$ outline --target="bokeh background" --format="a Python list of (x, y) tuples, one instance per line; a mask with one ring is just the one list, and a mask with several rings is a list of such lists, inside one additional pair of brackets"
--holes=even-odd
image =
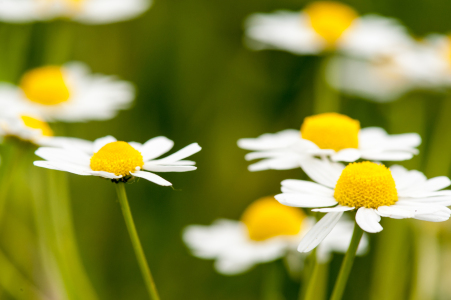
[[(251, 51), (243, 45), (243, 19), (252, 12), (269, 12), (279, 9), (300, 10), (308, 1), (230, 0), (226, 1), (192, 0), (156, 0), (152, 8), (138, 19), (116, 24), (93, 26), (61, 21), (16, 25), (0, 23), (0, 44), (7, 40), (22, 47), (1, 47), (0, 65), (20, 65), (22, 70), (48, 63), (64, 63), (63, 57), (85, 62), (96, 72), (116, 75), (135, 84), (138, 92), (134, 106), (110, 121), (77, 123), (55, 128), (58, 133), (90, 140), (110, 134), (121, 140), (143, 142), (154, 136), (163, 135), (175, 141), (175, 150), (197, 141), (204, 149), (193, 157), (199, 167), (197, 171), (186, 173), (167, 173), (165, 178), (174, 183), (174, 189), (161, 187), (143, 180), (128, 185), (129, 199), (139, 233), (162, 299), (206, 300), (217, 299), (265, 299), (266, 275), (268, 268), (277, 268), (285, 299), (296, 299), (298, 283), (288, 276), (281, 262), (259, 266), (242, 275), (228, 277), (217, 274), (213, 268), (213, 262), (198, 259), (190, 255), (181, 238), (182, 229), (189, 224), (209, 224), (218, 217), (237, 219), (247, 205), (258, 198), (279, 193), (281, 179), (302, 177), (301, 170), (249, 172), (244, 157), (245, 152), (236, 146), (237, 139), (290, 128), (299, 128), (304, 117), (313, 114), (314, 83), (321, 57), (297, 56), (280, 51)], [(114, 188), (110, 182), (97, 178), (68, 175), (75, 230), (83, 261), (100, 299), (146, 299), (147, 295), (123, 220)], [(414, 299), (417, 280), (413, 248), (415, 240), (410, 222), (383, 220), (384, 232), (371, 236), (371, 249), (368, 256), (357, 258), (344, 299)], [(423, 137), (425, 146), (437, 114), (446, 98), (442, 95), (416, 93), (392, 103), (379, 104), (341, 95), (341, 112), (361, 121), (362, 127), (379, 126), (386, 128), (389, 133), (418, 132), (422, 121), (427, 124)], [(400, 19), (416, 37), (432, 32), (447, 33), (451, 28), (450, 18), (451, 2), (447, 0), (345, 1), (362, 13), (375, 13)], [(6, 216), (0, 229), (2, 245), (6, 254), (22, 268), (28, 268), (22, 257), (33, 256), (27, 231), (23, 224), (30, 215), (20, 212), (26, 204), (14, 202), (21, 186), (17, 184), (5, 208)], [(335, 254), (329, 274), (332, 283), (336, 276), (343, 256)], [(424, 155), (428, 148), (422, 147), (420, 156), (406, 165), (424, 170)], [(0, 74), (1, 79), (16, 82), (21, 72), (10, 72), (5, 68)], [(403, 243), (402, 254), (376, 250), (396, 243)], [(70, 41), (54, 39), (54, 32), (62, 29)], [(428, 112), (421, 118), (414, 113), (419, 106)], [(402, 272), (396, 271), (393, 262), (404, 261)], [(399, 231), (402, 240), (383, 238)], [(10, 299), (7, 293), (0, 293), (0, 299)]]

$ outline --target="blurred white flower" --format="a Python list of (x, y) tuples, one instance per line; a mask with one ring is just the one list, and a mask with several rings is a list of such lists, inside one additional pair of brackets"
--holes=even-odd
[(16, 114), (37, 115), (48, 121), (76, 122), (92, 120), (104, 120), (112, 118), (116, 115), (118, 110), (128, 108), (135, 97), (135, 93), (133, 85), (125, 81), (121, 81), (111, 76), (96, 74), (90, 74), (89, 68), (82, 63), (74, 62), (60, 66), (46, 66), (31, 70), (24, 74), (18, 87), (7, 83), (0, 83), (0, 105), (6, 110)]
[(415, 148), (421, 144), (421, 137), (415, 133), (392, 135), (387, 134), (382, 128), (372, 127), (361, 129), (358, 121), (337, 113), (325, 113), (305, 118), (300, 131), (292, 129), (286, 130), (273, 134), (264, 134), (257, 138), (247, 138), (238, 140), (238, 147), (253, 151), (245, 156), (246, 160), (263, 159), (258, 162), (249, 166), (249, 171), (257, 171), (271, 169), (281, 170), (298, 168), (302, 160), (317, 156), (322, 157), (328, 157), (334, 161), (342, 161), (351, 162), (360, 159), (383, 161), (399, 161), (411, 159), (419, 151)]
[(374, 15), (363, 16), (359, 17), (354, 9), (342, 3), (330, 1), (318, 1), (310, 4), (300, 12), (283, 11), (267, 14), (260, 13), (251, 15), (246, 21), (245, 25), (246, 29), (247, 44), (252, 48), (257, 50), (266, 49), (278, 49), (301, 55), (310, 54), (319, 54), (326, 51), (337, 51), (361, 57), (373, 57), (379, 55), (391, 53), (409, 45), (411, 40), (404, 27), (395, 20)]
[[(205, 259), (216, 259), (215, 267), (218, 272), (227, 275), (233, 275), (245, 272), (257, 264), (269, 262), (284, 257), (289, 252), (294, 250), (301, 239), (314, 223), (314, 219), (306, 217), (301, 210), (281, 205), (272, 197), (268, 197), (257, 200), (246, 209), (240, 221), (220, 219), (209, 226), (191, 225), (184, 230), (183, 239), (192, 252), (194, 256)], [(332, 252), (346, 252), (351, 239), (353, 227), (352, 222), (342, 220), (330, 236), (319, 247), (317, 253), (318, 260), (322, 263), (329, 261)], [(364, 236), (359, 248), (359, 254), (364, 252), (368, 243)]]
[(38, 117), (29, 116), (27, 115), (15, 116), (9, 115), (11, 116), (0, 117), (0, 136), (5, 137), (15, 137), (20, 139), (24, 141), (30, 142), (37, 145), (40, 145), (46, 141), (50, 140), (53, 136), (53, 132), (49, 125), (43, 120)]
[(407, 92), (417, 89), (436, 90), (451, 85), (451, 46), (450, 38), (446, 36), (431, 35), (425, 39), (415, 43), (401, 51), (382, 57), (371, 59), (361, 59), (337, 56), (329, 62), (327, 69), (327, 78), (330, 85), (347, 94), (359, 96), (371, 100), (382, 102), (394, 101)]
[(301, 161), (302, 168), (314, 182), (299, 180), (286, 180), (282, 182), (282, 194), (274, 196), (280, 203), (288, 206), (318, 208), (313, 210), (327, 213), (304, 237), (298, 247), (298, 251), (303, 252), (311, 251), (329, 234), (340, 219), (345, 211), (357, 210), (356, 215), (356, 222), (364, 231), (373, 233), (380, 232), (383, 228), (379, 223), (382, 217), (388, 217), (396, 219), (412, 218), (434, 222), (441, 222), (449, 219), (451, 210), (445, 206), (451, 205), (451, 190), (442, 190), (451, 184), (451, 180), (447, 176), (436, 177), (428, 180), (420, 171), (409, 171), (400, 166), (394, 166), (389, 169), (383, 165), (372, 162), (351, 163), (346, 167), (339, 163), (316, 159)]
[(70, 19), (77, 22), (88, 24), (103, 24), (123, 21), (135, 18), (147, 10), (152, 4), (152, 0), (0, 0), (0, 21), (19, 23), (50, 20), (58, 18)]
[(54, 147), (41, 147), (36, 151), (36, 155), (44, 159), (44, 161), (35, 161), (34, 165), (45, 168), (73, 173), (78, 175), (93, 176), (98, 176), (117, 181), (127, 181), (134, 177), (139, 177), (163, 186), (171, 186), (172, 184), (166, 180), (151, 172), (183, 172), (196, 170), (195, 162), (183, 159), (200, 151), (201, 147), (196, 143), (191, 144), (180, 150), (164, 158), (156, 159), (173, 148), (174, 142), (164, 137), (156, 137), (143, 144), (132, 142), (117, 141), (113, 136), (107, 136), (91, 142), (77, 139), (63, 138), (56, 138), (48, 143)]

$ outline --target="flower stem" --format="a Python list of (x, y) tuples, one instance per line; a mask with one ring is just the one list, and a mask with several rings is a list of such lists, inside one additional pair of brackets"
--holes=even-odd
[(316, 258), (313, 268), (304, 297), (299, 300), (320, 300), (325, 299), (325, 291), (327, 287), (326, 280), (327, 275), (328, 271), (328, 264), (319, 262)]
[(116, 185), (116, 189), (126, 225), (131, 239), (132, 243), (137, 259), (139, 265), (151, 299), (154, 300), (158, 300), (160, 299), (158, 295), (154, 281), (149, 268), (135, 225), (133, 219), (131, 211), (129, 205), (126, 193), (125, 187), (125, 183), (119, 181)]
[(321, 58), (322, 61), (320, 63), (316, 78), (315, 87), (314, 115), (315, 114), (330, 112), (339, 112), (340, 108), (340, 99), (339, 95), (336, 90), (331, 87), (327, 81), (327, 70), (329, 63), (332, 58), (331, 54)]
[(347, 251), (340, 270), (332, 295), (330, 299), (333, 300), (341, 300), (347, 283), (354, 260), (358, 247), (360, 241), (363, 234), (363, 230), (356, 224), (355, 224), (351, 242)]

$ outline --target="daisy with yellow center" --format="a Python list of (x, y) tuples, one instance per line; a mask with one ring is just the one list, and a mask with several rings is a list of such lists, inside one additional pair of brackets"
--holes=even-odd
[(19, 116), (7, 116), (0, 119), (0, 136), (6, 136), (15, 137), (24, 141), (30, 142), (37, 145), (42, 145), (53, 138), (53, 132), (49, 125), (43, 120), (37, 117), (28, 115), (23, 115)]
[(59, 66), (44, 66), (29, 71), (23, 74), (18, 87), (10, 84), (0, 83), (0, 105), (16, 112), (42, 116), (46, 120), (52, 121), (56, 120), (67, 122), (81, 122), (91, 120), (105, 120), (114, 117), (119, 110), (128, 108), (134, 98), (134, 88), (130, 83), (117, 80), (112, 77), (96, 74), (91, 74), (87, 66), (81, 63), (74, 62)]
[(89, 24), (104, 24), (124, 21), (135, 18), (145, 12), (152, 4), (152, 0), (110, 0), (106, 1), (102, 0), (23, 0), (19, 1), (15, 0), (2, 0), (0, 3), (0, 21), (4, 22), (21, 23), (40, 21), (45, 21), (60, 18), (69, 19), (77, 22)]
[(329, 158), (334, 161), (342, 161), (351, 162), (361, 159), (381, 161), (397, 161), (408, 160), (418, 153), (417, 147), (421, 142), (420, 136), (415, 133), (392, 135), (388, 135), (382, 128), (372, 127), (361, 129), (359, 121), (353, 119), (347, 116), (336, 113), (325, 113), (305, 118), (300, 130), (286, 130), (273, 134), (264, 134), (257, 138), (240, 139), (237, 144), (241, 148), (253, 151), (245, 156), (246, 160), (263, 159), (258, 162), (249, 166), (249, 171), (257, 171), (271, 169), (280, 170), (298, 168), (302, 160), (317, 157)]
[(327, 213), (306, 235), (297, 248), (301, 252), (308, 252), (317, 246), (330, 232), (340, 219), (345, 211), (356, 210), (356, 222), (364, 231), (374, 233), (383, 229), (379, 223), (382, 217), (388, 217), (397, 219), (410, 218), (434, 222), (441, 222), (449, 219), (451, 210), (445, 207), (451, 205), (451, 190), (442, 190), (451, 184), (450, 178), (444, 176), (427, 179), (420, 171), (409, 171), (399, 165), (388, 168), (381, 164), (367, 161), (349, 164), (348, 166), (319, 159), (309, 159), (301, 162), (301, 166), (306, 173), (314, 182), (299, 180), (286, 180), (282, 182), (282, 194), (274, 196), (280, 203), (288, 206), (318, 208), (313, 210)]
[[(314, 223), (314, 219), (308, 217), (299, 209), (281, 205), (272, 197), (266, 197), (253, 202), (244, 212), (240, 221), (222, 219), (215, 221), (211, 226), (191, 225), (186, 228), (183, 235), (184, 240), (195, 256), (206, 259), (216, 259), (215, 267), (218, 272), (227, 275), (233, 275), (245, 272), (257, 264), (269, 262), (283, 257), (295, 248), (304, 234), (309, 230)], [(344, 220), (338, 224), (334, 235), (322, 244), (318, 253), (318, 259), (324, 262), (328, 261), (332, 252), (345, 252), (350, 242), (352, 231), (352, 223)], [(363, 239), (359, 249), (360, 253), (364, 253), (367, 243), (366, 239)]]
[(266, 49), (276, 49), (288, 51), (298, 55), (311, 54), (319, 54), (326, 51), (341, 51), (345, 53), (362, 57), (371, 57), (396, 51), (409, 43), (410, 39), (405, 29), (394, 20), (373, 15), (360, 17), (356, 11), (351, 7), (342, 3), (333, 1), (316, 1), (306, 6), (301, 12), (279, 11), (269, 14), (260, 13), (251, 15), (246, 22), (246, 36), (250, 47), (257, 50)]
[(156, 159), (173, 148), (173, 142), (165, 137), (158, 137), (151, 139), (143, 144), (132, 142), (117, 141), (114, 137), (108, 136), (92, 142), (77, 139), (63, 138), (56, 138), (47, 144), (53, 147), (42, 147), (37, 150), (35, 154), (46, 160), (34, 162), (36, 166), (68, 172), (80, 175), (87, 175), (98, 176), (110, 179), (114, 181), (127, 181), (134, 177), (139, 177), (163, 186), (169, 186), (173, 184), (152, 172), (183, 172), (195, 170), (194, 162), (183, 159), (202, 150), (196, 142), (167, 157)]

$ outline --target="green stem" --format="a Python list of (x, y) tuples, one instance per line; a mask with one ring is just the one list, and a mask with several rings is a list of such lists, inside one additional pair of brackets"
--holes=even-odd
[(331, 298), (331, 300), (341, 300), (346, 287), (347, 281), (349, 277), (356, 254), (360, 240), (363, 235), (363, 230), (356, 224), (355, 224), (351, 242), (347, 251), (340, 270)]
[(300, 300), (304, 299), (305, 300), (320, 300), (325, 299), (326, 289), (327, 289), (327, 285), (328, 263), (321, 263), (316, 259), (311, 276), (309, 280), (307, 289), (303, 298), (299, 298)]
[(338, 93), (328, 83), (326, 79), (328, 66), (332, 57), (331, 55), (326, 55), (328, 56), (323, 57), (318, 70), (315, 85), (315, 93), (314, 110), (314, 114), (317, 114), (329, 112), (339, 112), (340, 108), (340, 98)]
[(281, 271), (280, 273), (278, 262), (273, 262), (266, 265), (264, 276), (262, 294), (262, 300), (280, 300), (284, 299), (281, 290)]
[(154, 300), (158, 300), (160, 299), (158, 295), (154, 281), (150, 271), (136, 228), (133, 219), (131, 211), (129, 205), (126, 193), (125, 187), (125, 183), (119, 181), (116, 185), (116, 189), (126, 225), (130, 236), (137, 260), (141, 270), (142, 275), (147, 287), (149, 293), (150, 299)]
[(46, 52), (46, 56), (43, 61), (47, 64), (53, 64), (60, 65), (67, 62), (71, 56), (73, 44), (73, 33), (72, 26), (71, 22), (60, 21), (62, 22), (53, 22), (48, 24), (48, 40), (46, 44), (47, 48)]
[(442, 104), (437, 118), (435, 122), (435, 127), (432, 136), (428, 151), (425, 171), (426, 177), (432, 177), (444, 175), (448, 175), (451, 167), (451, 136), (448, 131), (451, 127), (451, 99), (445, 99)]

